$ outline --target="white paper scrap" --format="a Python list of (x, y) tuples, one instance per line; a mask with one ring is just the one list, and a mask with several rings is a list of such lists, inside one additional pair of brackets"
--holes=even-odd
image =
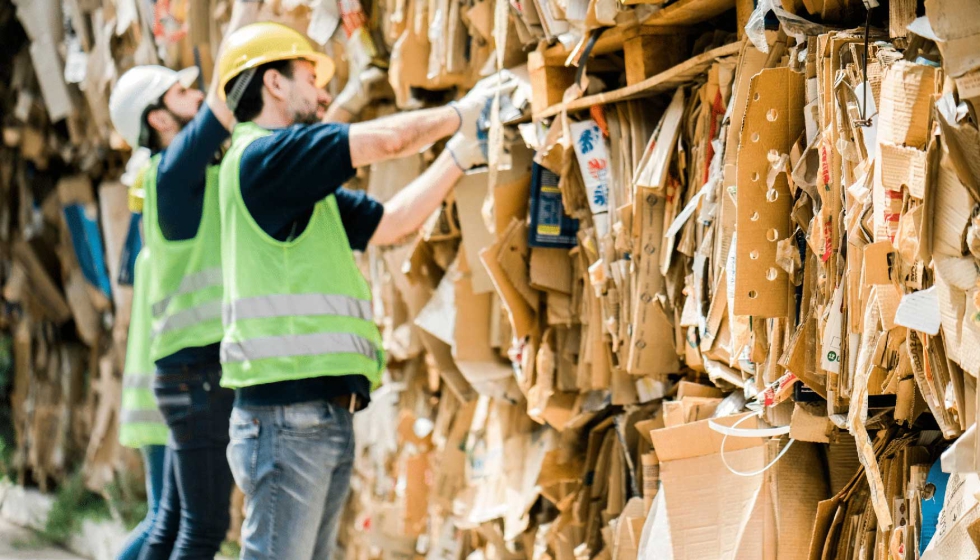
[(900, 303), (895, 318), (895, 324), (931, 335), (938, 334), (941, 324), (941, 318), (938, 294), (935, 286), (927, 289), (904, 295)]
[(840, 373), (841, 353), (841, 336), (843, 288), (842, 283), (834, 293), (822, 339), (821, 358), (821, 369), (834, 373)]

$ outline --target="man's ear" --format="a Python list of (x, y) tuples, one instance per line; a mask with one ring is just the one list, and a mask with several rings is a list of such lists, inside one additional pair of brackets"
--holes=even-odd
[(285, 84), (284, 83), (285, 78), (278, 70), (270, 69), (263, 74), (263, 84), (273, 98), (278, 100), (282, 100), (286, 98)]
[(168, 111), (161, 109), (157, 109), (150, 111), (147, 115), (147, 123), (151, 127), (159, 132), (166, 132), (174, 128), (175, 124), (173, 117), (169, 113)]

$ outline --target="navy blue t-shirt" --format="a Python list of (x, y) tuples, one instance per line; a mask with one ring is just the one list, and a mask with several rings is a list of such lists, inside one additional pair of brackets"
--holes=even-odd
[[(348, 134), (349, 128), (346, 124), (325, 123), (313, 125), (298, 125), (272, 131), (271, 135), (255, 140), (242, 152), (240, 176), (241, 193), (247, 209), (255, 221), (267, 234), (280, 241), (296, 238), (307, 226), (315, 204), (331, 194), (335, 196), (351, 249), (365, 250), (383, 215), (384, 205), (365, 193), (341, 187), (356, 174), (351, 162)], [(272, 383), (239, 391), (239, 403), (254, 405), (282, 405), (354, 393), (369, 397), (370, 383), (364, 375), (348, 375)]]
[[(157, 174), (157, 198), (158, 220), (162, 233), (167, 240), (176, 241), (191, 239), (196, 235), (201, 219), (205, 188), (206, 167), (213, 163), (222, 143), (228, 138), (229, 133), (205, 103), (197, 114), (175, 137), (169, 146), (162, 151)], [(164, 369), (215, 363), (219, 362), (220, 342), (205, 346), (186, 348), (156, 361), (157, 366)]]
[(355, 250), (365, 250), (383, 215), (383, 205), (362, 191), (352, 191), (341, 187), (357, 173), (351, 164), (347, 124), (324, 123), (316, 125), (299, 125), (273, 131), (271, 135), (255, 140), (242, 153), (240, 185), (245, 204), (255, 221), (268, 234), (281, 242), (297, 237), (305, 228), (312, 214), (314, 205), (331, 194), (335, 195), (340, 213), (351, 247)]

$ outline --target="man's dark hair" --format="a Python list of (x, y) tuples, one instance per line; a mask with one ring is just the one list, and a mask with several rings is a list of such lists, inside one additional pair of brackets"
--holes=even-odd
[(149, 124), (148, 119), (149, 114), (155, 110), (166, 109), (162, 95), (160, 100), (155, 104), (148, 107), (144, 110), (141, 121), (142, 127), (139, 141), (140, 145), (149, 149), (154, 153), (163, 150), (162, 140), (157, 130)]
[[(238, 122), (244, 122), (251, 121), (260, 114), (263, 108), (262, 92), (264, 74), (269, 70), (276, 70), (287, 78), (292, 79), (293, 73), (292, 60), (282, 60), (270, 62), (259, 66), (247, 86), (237, 105), (234, 110), (234, 115)], [(235, 85), (243, 75), (239, 74), (225, 85), (226, 96), (234, 89)]]

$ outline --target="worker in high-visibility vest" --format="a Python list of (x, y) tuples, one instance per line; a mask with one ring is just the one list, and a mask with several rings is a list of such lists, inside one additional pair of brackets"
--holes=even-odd
[[(147, 291), (149, 252), (140, 248), (142, 244), (139, 234), (139, 216), (142, 211), (142, 196), (134, 193), (142, 191), (142, 185), (138, 180), (130, 189), (130, 209), (133, 213), (130, 236), (133, 241), (127, 249), (138, 254), (134, 262), (125, 262), (124, 266), (132, 266), (133, 294), (123, 376), (122, 400), (119, 417), (119, 440), (121, 444), (141, 451), (145, 469), (145, 477), (148, 507), (146, 517), (131, 533), (129, 538), (117, 556), (117, 560), (137, 560), (152, 530), (160, 508), (164, 479), (167, 474), (166, 466), (166, 445), (169, 435), (169, 431), (157, 405), (153, 391), (154, 365), (149, 355), (150, 309)], [(178, 497), (171, 494), (171, 499)]]
[[(246, 496), (242, 559), (333, 559), (339, 517), (348, 494), (353, 460), (353, 413), (367, 405), (371, 388), (379, 384), (385, 361), (381, 337), (372, 317), (371, 292), (351, 253), (372, 244), (392, 244), (418, 229), (439, 206), (464, 172), (485, 162), (485, 143), (479, 140), (477, 122), (493, 92), (480, 87), (450, 106), (411, 112), (353, 125), (321, 123), (329, 100), (323, 89), (334, 73), (333, 60), (313, 49), (303, 35), (278, 24), (257, 22), (230, 35), (218, 63), (223, 91), (239, 122), (221, 166), (220, 195), (225, 334), (221, 344), (222, 384), (237, 390), (227, 456), (237, 483)], [(354, 176), (356, 168), (414, 153), (446, 136), (453, 136), (429, 169), (384, 204), (363, 193), (345, 190), (342, 185)]]
[[(228, 422), (235, 394), (220, 386), (219, 342), (222, 336), (221, 308), (222, 292), (216, 158), (235, 119), (217, 92), (218, 81), (215, 77), (207, 95), (193, 87), (199, 74), (196, 67), (177, 72), (161, 66), (137, 66), (120, 77), (110, 96), (110, 116), (115, 127), (136, 152), (149, 154), (142, 181), (145, 197), (142, 216), (146, 247), (152, 256), (144, 272), (150, 319), (148, 354), (155, 364), (153, 387), (159, 409), (170, 430), (168, 457), (173, 472), (165, 478), (161, 509), (140, 556), (141, 560), (212, 559), (222, 544), (230, 521), (229, 504), (233, 481), (224, 453), (228, 440)], [(256, 19), (260, 2), (235, 1), (229, 32)]]

